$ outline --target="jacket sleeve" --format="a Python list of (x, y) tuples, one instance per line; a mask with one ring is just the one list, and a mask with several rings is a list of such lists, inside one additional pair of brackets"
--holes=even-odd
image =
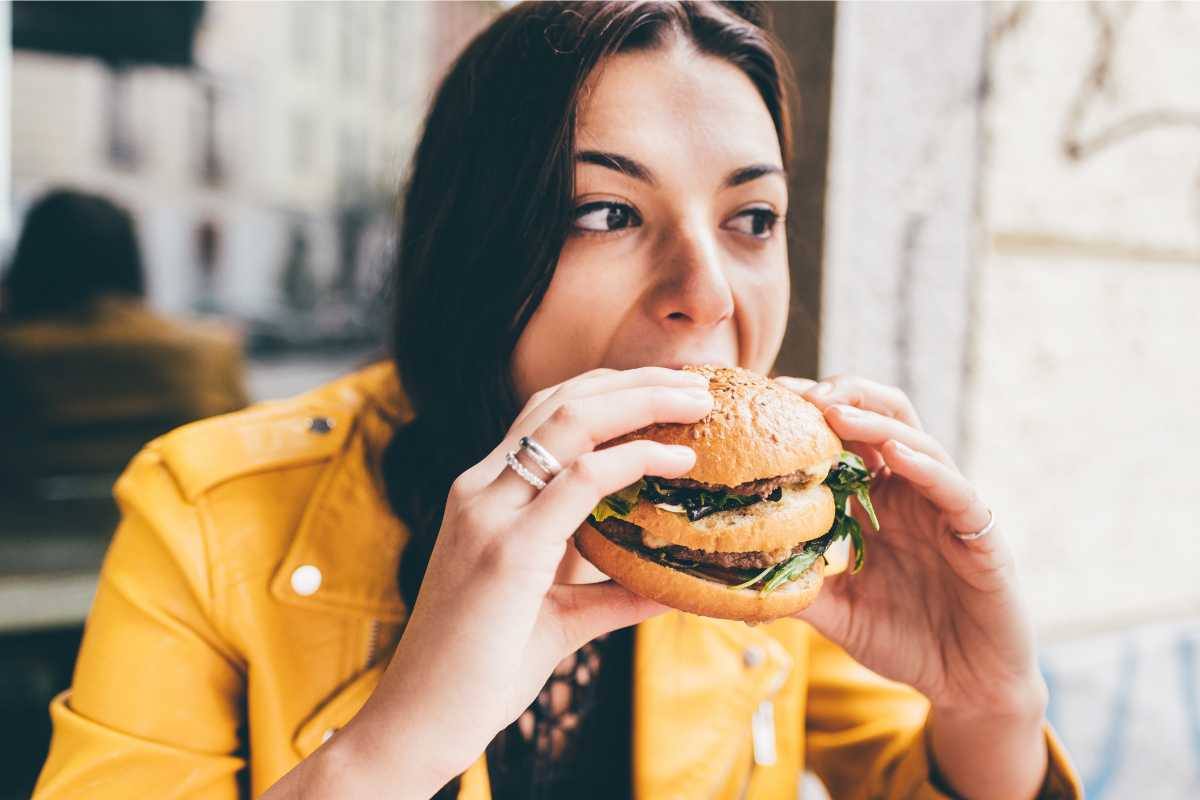
[[(806, 743), (808, 764), (837, 800), (864, 800), (868, 798), (903, 798), (917, 800), (938, 800), (957, 797), (948, 791), (932, 767), (926, 735), (928, 700), (911, 688), (879, 677), (853, 660), (843, 650), (814, 632), (810, 650)], [(1045, 728), (1050, 766), (1038, 796), (1041, 800), (1082, 799), (1082, 787), (1052, 729)]]
[(197, 509), (181, 497), (178, 487), (152, 446), (136, 457), (116, 486), (123, 515), (101, 572), (97, 594), (87, 622), (71, 688), (53, 700), (50, 711), (54, 728), (50, 751), (34, 792), (35, 800), (88, 797), (93, 800), (140, 798), (238, 798), (245, 765), (239, 734), (244, 691), (244, 667), (214, 624), (205, 541)]

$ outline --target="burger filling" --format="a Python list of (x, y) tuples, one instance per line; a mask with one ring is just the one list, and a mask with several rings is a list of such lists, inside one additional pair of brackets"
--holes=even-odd
[(833, 492), (835, 503), (835, 521), (829, 532), (816, 539), (779, 550), (743, 552), (715, 552), (683, 547), (657, 538), (625, 519), (637, 503), (649, 502), (666, 511), (683, 514), (692, 522), (713, 514), (758, 503), (780, 501), (784, 485), (802, 487), (816, 478), (804, 471), (752, 481), (729, 488), (686, 479), (666, 479), (649, 476), (615, 494), (605, 497), (592, 512), (591, 522), (608, 540), (645, 558), (685, 572), (735, 588), (759, 587), (764, 595), (790, 580), (796, 580), (820, 558), (834, 541), (850, 536), (856, 549), (855, 572), (861, 567), (864, 547), (860, 525), (850, 512), (849, 497), (857, 497), (877, 530), (878, 525), (869, 495), (870, 474), (857, 456), (845, 451), (823, 481)]
[(814, 554), (805, 566), (810, 566), (834, 541), (831, 533), (812, 541), (802, 543), (787, 551), (783, 557), (774, 559), (768, 554), (757, 552), (719, 553), (692, 549), (674, 545), (662, 547), (649, 547), (644, 542), (643, 532), (640, 527), (619, 518), (609, 518), (594, 525), (609, 540), (644, 557), (682, 571), (732, 586), (746, 583), (766, 569), (807, 552)]

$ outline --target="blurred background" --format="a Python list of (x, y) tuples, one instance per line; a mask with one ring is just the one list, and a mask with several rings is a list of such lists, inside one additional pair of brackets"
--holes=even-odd
[[(1014, 542), (1052, 693), (1051, 712), (1094, 797), (1200, 797), (1200, 528), (1188, 503), (1198, 495), (1190, 469), (1200, 438), (1200, 3), (878, 3), (775, 4), (776, 29), (796, 64), (802, 119), (792, 191), (793, 320), (777, 369), (784, 374), (858, 373), (903, 387), (987, 498)], [(0, 640), (0, 800), (28, 796), (49, 739), (48, 700), (66, 685), (116, 511), (108, 492), (119, 468), (145, 440), (186, 421), (305, 390), (378, 357), (396, 193), (431, 90), (450, 59), (504, 3), (94, 3), (0, 2), (0, 102), (10, 120), (0, 137)]]

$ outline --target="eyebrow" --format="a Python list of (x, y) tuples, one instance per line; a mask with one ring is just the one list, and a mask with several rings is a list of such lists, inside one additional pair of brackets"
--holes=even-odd
[[(579, 163), (591, 164), (607, 168), (650, 185), (657, 185), (657, 180), (650, 169), (633, 158), (616, 153), (596, 150), (587, 150), (578, 152), (575, 159)], [(777, 174), (786, 179), (786, 174), (782, 168), (771, 164), (761, 163), (738, 168), (729, 173), (722, 182), (721, 188), (726, 189), (741, 185), (767, 175)]]

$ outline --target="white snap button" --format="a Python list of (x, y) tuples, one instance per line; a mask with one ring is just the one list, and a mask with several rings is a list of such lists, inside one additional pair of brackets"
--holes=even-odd
[(294, 570), (290, 580), (292, 588), (298, 595), (309, 596), (315, 593), (320, 587), (322, 580), (322, 572), (314, 565), (302, 565)]
[(324, 731), (321, 739), (322, 743), (328, 742), (333, 737), (336, 732), (336, 728), (329, 728)]
[(765, 653), (761, 647), (755, 646), (747, 647), (743, 652), (743, 660), (746, 667), (751, 668), (757, 667), (763, 663), (765, 659)]

